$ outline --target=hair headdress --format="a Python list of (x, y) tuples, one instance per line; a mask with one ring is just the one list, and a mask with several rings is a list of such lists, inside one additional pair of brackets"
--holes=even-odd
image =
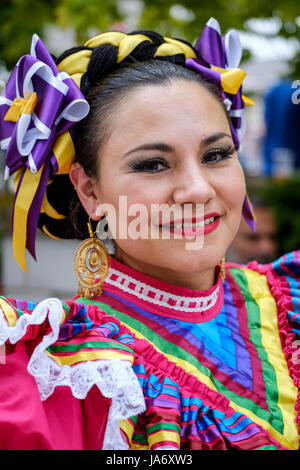
[[(50, 191), (58, 175), (67, 175), (75, 156), (73, 140), (74, 136), (74, 124), (86, 117), (89, 111), (89, 105), (85, 96), (100, 80), (119, 67), (151, 59), (174, 60), (184, 66), (192, 68), (219, 87), (231, 116), (233, 138), (237, 147), (243, 131), (243, 105), (252, 103), (241, 94), (241, 83), (246, 73), (237, 68), (241, 53), (235, 32), (231, 32), (221, 38), (217, 21), (212, 19), (208, 23), (194, 48), (184, 41), (160, 36), (156, 32), (144, 31), (128, 34), (117, 32), (103, 33), (89, 40), (81, 47), (66, 51), (56, 63), (38, 36), (33, 36), (30, 54), (23, 56), (18, 62), (9, 79), (0, 102), (0, 148), (6, 150), (6, 178), (14, 173), (15, 192), (12, 227), (13, 231), (13, 252), (20, 266), (26, 271), (25, 247), (35, 259), (35, 237), (38, 224), (50, 237), (57, 238), (40, 220), (46, 216), (57, 223), (63, 223), (67, 218), (65, 210), (57, 210), (49, 201)], [(243, 211), (249, 220), (253, 220), (250, 201), (246, 200)]]

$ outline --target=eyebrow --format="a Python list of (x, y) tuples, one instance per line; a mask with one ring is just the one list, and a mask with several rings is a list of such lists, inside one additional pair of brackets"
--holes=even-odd
[[(145, 150), (155, 150), (166, 153), (174, 152), (175, 150), (172, 146), (162, 143), (151, 143), (149, 144), (145, 144), (137, 147), (125, 153), (123, 157), (125, 157), (129, 155), (138, 151)], [(201, 141), (201, 146), (206, 146), (215, 142), (225, 137), (230, 137), (228, 138), (232, 139), (232, 136), (228, 134), (223, 132), (219, 132), (219, 133), (214, 134), (205, 138)]]

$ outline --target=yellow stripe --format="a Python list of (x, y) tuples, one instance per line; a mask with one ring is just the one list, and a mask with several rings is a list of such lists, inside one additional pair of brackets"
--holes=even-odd
[(132, 444), (131, 446), (131, 450), (149, 450), (149, 446), (147, 446), (140, 444)]
[(150, 447), (158, 442), (168, 441), (175, 442), (180, 448), (180, 436), (177, 432), (165, 431), (159, 431), (147, 437), (149, 445), (139, 444), (132, 444), (132, 438), (134, 431), (132, 424), (127, 420), (120, 420), (120, 426), (121, 430), (126, 434), (129, 441), (131, 450), (149, 450)]
[(52, 354), (46, 350), (47, 355), (54, 359), (58, 364), (62, 365), (72, 365), (81, 362), (105, 359), (117, 359), (127, 361), (133, 364), (133, 356), (126, 356), (116, 351), (111, 350), (107, 351), (106, 350), (90, 351), (81, 351), (77, 353), (73, 354), (69, 356), (56, 356)]
[(18, 317), (17, 316), (12, 306), (10, 305), (4, 300), (0, 298), (0, 306), (3, 311), (6, 318), (10, 326), (12, 327), (16, 325)]
[(289, 374), (286, 360), (281, 345), (278, 329), (276, 303), (270, 292), (267, 284), (266, 277), (248, 269), (242, 269), (246, 277), (251, 295), (259, 307), (261, 314), (261, 327), (262, 343), (270, 363), (274, 368), (278, 391), (278, 405), (283, 415), (284, 429), (284, 435), (290, 444), (294, 449), (298, 449), (299, 443), (299, 436), (297, 431), (295, 406), (296, 404), (298, 391)]
[[(197, 368), (186, 361), (165, 353), (158, 348), (145, 337), (141, 333), (122, 321), (119, 322), (123, 324), (133, 332), (136, 337), (140, 339), (144, 339), (150, 344), (154, 347), (154, 349), (168, 358), (168, 360), (176, 364), (183, 369), (188, 373), (194, 376), (201, 382), (208, 386), (210, 389), (214, 390), (219, 393), (214, 385), (210, 379), (205, 375), (200, 372)], [(249, 410), (244, 408), (229, 400), (230, 406), (236, 411), (238, 411), (249, 417), (254, 423), (256, 423), (265, 429), (283, 446), (291, 449), (295, 448), (291, 444), (285, 437), (272, 427), (270, 423), (260, 418)]]
[[(27, 231), (27, 225), (28, 211), (31, 206), (34, 197), (37, 189), (38, 188), (44, 165), (42, 165), (39, 171), (33, 174), (28, 168), (26, 170), (15, 201), (13, 227), (13, 250), (14, 256), (22, 269), (27, 273), (26, 264), (26, 259), (25, 254)], [(15, 186), (21, 174), (20, 172), (16, 172)]]
[(134, 428), (128, 420), (127, 419), (125, 420), (120, 420), (120, 428), (127, 436), (129, 442), (131, 447), (132, 437), (132, 436), (134, 432)]
[(174, 432), (168, 431), (160, 431), (148, 436), (148, 439), (149, 447), (152, 447), (154, 444), (165, 441), (174, 442), (180, 447), (180, 435), (175, 430)]
[(127, 436), (128, 440), (130, 444), (130, 449), (133, 450), (149, 450), (149, 446), (148, 445), (140, 444), (132, 444), (132, 438), (134, 431), (134, 429), (130, 422), (127, 420), (120, 420), (120, 428)]

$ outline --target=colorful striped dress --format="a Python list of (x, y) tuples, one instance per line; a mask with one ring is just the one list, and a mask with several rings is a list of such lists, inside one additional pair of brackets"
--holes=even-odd
[(76, 297), (69, 301), (48, 299), (38, 304), (0, 297), (0, 360), (0, 448), (87, 449), (124, 449), (147, 450), (169, 449), (194, 450), (295, 450), (299, 448), (300, 408), (299, 388), (300, 380), (300, 250), (285, 255), (270, 265), (258, 265), (255, 261), (245, 266), (227, 264), (225, 282), (219, 278), (214, 286), (205, 292), (174, 286), (136, 271), (111, 257), (111, 268), (101, 296), (92, 300)]

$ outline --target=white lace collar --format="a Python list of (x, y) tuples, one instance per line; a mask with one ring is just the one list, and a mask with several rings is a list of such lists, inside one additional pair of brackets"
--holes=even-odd
[(222, 284), (219, 278), (217, 282), (211, 289), (203, 292), (191, 289), (181, 287), (177, 287), (150, 277), (132, 269), (116, 260), (111, 256), (111, 265), (109, 274), (105, 282), (106, 286), (112, 286), (120, 290), (124, 293), (147, 302), (154, 305), (178, 312), (195, 313), (200, 313), (209, 311), (217, 304), (222, 288)]

